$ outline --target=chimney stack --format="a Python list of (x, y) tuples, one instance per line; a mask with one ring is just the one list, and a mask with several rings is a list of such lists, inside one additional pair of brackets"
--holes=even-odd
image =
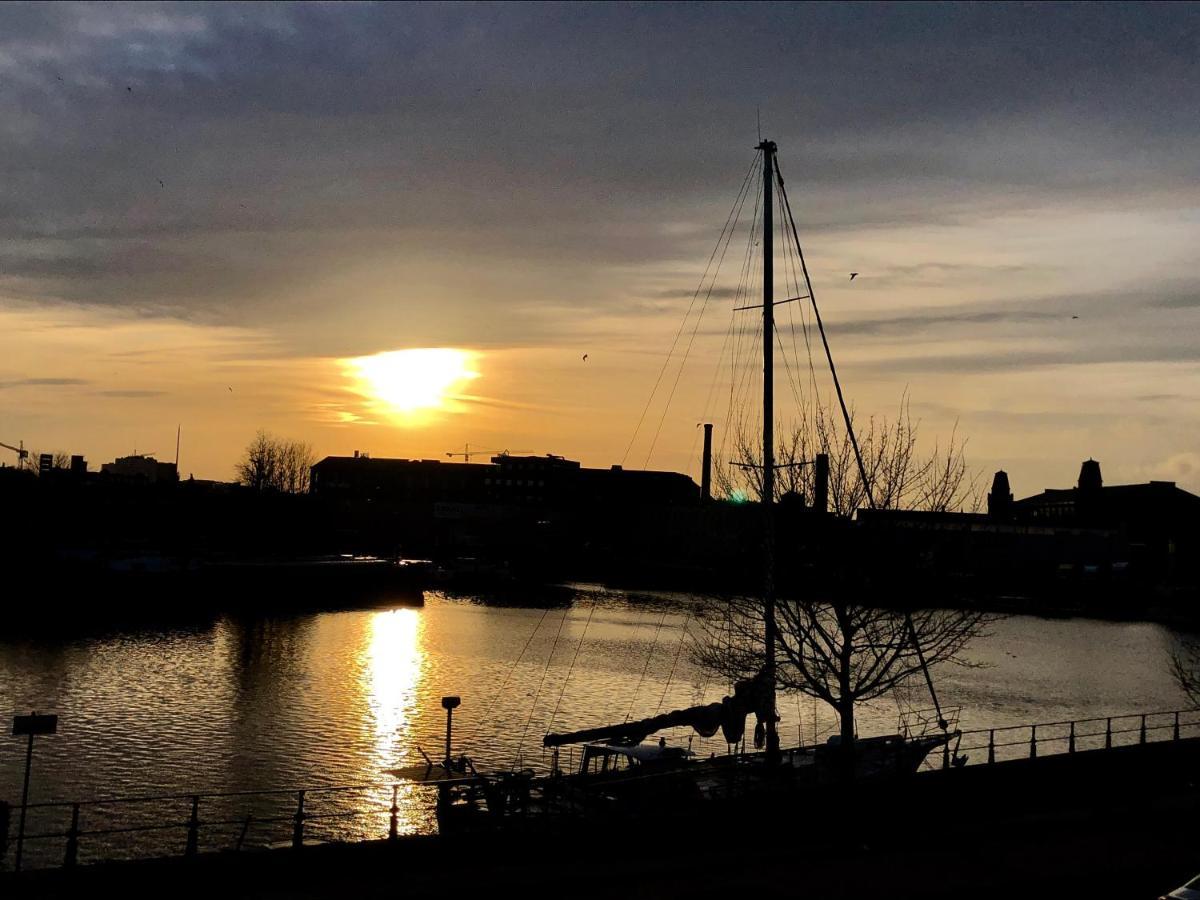
[(828, 511), (829, 460), (825, 453), (816, 454), (815, 462), (813, 508), (822, 514)]
[(709, 423), (704, 423), (704, 439), (702, 463), (701, 488), (701, 502), (711, 501), (711, 467), (712, 433), (713, 425)]

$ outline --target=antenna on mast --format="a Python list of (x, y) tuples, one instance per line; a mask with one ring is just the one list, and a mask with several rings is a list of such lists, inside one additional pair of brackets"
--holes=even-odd
[(177, 435), (175, 459), (176, 473), (178, 474), (179, 455), (180, 447), (181, 425), (177, 424)]

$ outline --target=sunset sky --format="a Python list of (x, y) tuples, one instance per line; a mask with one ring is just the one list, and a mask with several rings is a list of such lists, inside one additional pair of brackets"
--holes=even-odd
[[(0, 442), (85, 454), (92, 466), (136, 450), (172, 459), (177, 424), (183, 428), (181, 472), (223, 480), (258, 427), (310, 442), (319, 456), (365, 450), (376, 456), (439, 458), (464, 446), (567, 455), (588, 464), (696, 470), (696, 422), (728, 426), (728, 358), (718, 367), (733, 305), (723, 280), (707, 310), (652, 454), (663, 389), (635, 438), (635, 427), (754, 153), (759, 109), (764, 137), (774, 139), (845, 387), (861, 416), (891, 413), (906, 390), (927, 442), (957, 427), (978, 470), (1007, 469), (1017, 496), (1073, 483), (1083, 458), (1100, 459), (1107, 484), (1165, 478), (1200, 492), (1200, 6), (546, 5), (49, 5), (0, 7)], [(737, 240), (722, 275), (738, 280)], [(790, 414), (781, 374), (781, 418)]]

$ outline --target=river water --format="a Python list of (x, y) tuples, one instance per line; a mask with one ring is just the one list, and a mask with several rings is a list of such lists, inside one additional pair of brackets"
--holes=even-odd
[[(424, 608), (387, 608), (246, 619), (226, 616), (201, 625), (73, 636), (0, 637), (0, 712), (57, 712), (60, 733), (38, 740), (30, 802), (156, 795), (373, 785), (352, 791), (309, 794), (305, 812), (332, 816), (308, 822), (309, 837), (385, 835), (391, 796), (386, 769), (442, 754), (446, 719), (439, 698), (453, 693), (463, 699), (455, 714), (454, 751), (468, 753), (481, 767), (546, 766), (540, 740), (545, 732), (611, 723), (721, 698), (730, 688), (698, 673), (688, 657), (688, 634), (695, 632), (695, 599), (679, 595), (632, 595), (583, 587), (568, 604), (546, 608), (495, 606), (427, 593)], [(1017, 616), (998, 621), (966, 653), (979, 667), (942, 666), (933, 673), (943, 706), (962, 707), (960, 727), (970, 729), (1179, 708), (1187, 703), (1168, 672), (1168, 657), (1180, 637), (1165, 625)], [(174, 823), (172, 830), (86, 836), (80, 843), (81, 860), (130, 852), (181, 852), (188, 800), (84, 806), (80, 826), (86, 831), (131, 824)], [(203, 800), (204, 829), (201, 847), (255, 846), (289, 838), (295, 793)], [(837, 728), (832, 712), (810, 700), (780, 699), (784, 745), (824, 739)], [(405, 788), (398, 793), (398, 831), (433, 831), (429, 789)], [(914, 690), (912, 696), (877, 699), (860, 717), (861, 734), (894, 731), (899, 707), (929, 703)], [(25, 745), (10, 737), (0, 744), (0, 798), (19, 804)], [(62, 858), (62, 839), (38, 839), (27, 844), (27, 861), (47, 865)], [(69, 809), (34, 810), (29, 832), (65, 830)], [(719, 735), (713, 740), (693, 739), (693, 750), (706, 755), (727, 750)], [(682, 732), (668, 737), (679, 744), (690, 739)]]

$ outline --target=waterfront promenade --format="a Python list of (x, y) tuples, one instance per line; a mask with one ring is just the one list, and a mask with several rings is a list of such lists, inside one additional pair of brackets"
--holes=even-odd
[(900, 788), (832, 791), (769, 815), (742, 810), (729, 817), (657, 817), (552, 830), (317, 846), (286, 850), (107, 865), (2, 876), (0, 884), (6, 896), (73, 897), (118, 891), (129, 898), (162, 896), (264, 898), (506, 896), (556, 895), (645, 898), (767, 895), (824, 898), (869, 897), (885, 887), (888, 897), (1155, 897), (1195, 874), (1200, 788), (1196, 783), (1200, 741), (1185, 740), (922, 774)]

